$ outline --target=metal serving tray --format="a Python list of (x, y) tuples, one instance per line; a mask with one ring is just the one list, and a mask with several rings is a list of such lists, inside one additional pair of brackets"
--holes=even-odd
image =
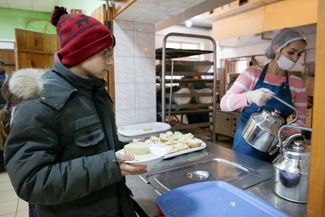
[(253, 177), (259, 175), (256, 172), (237, 163), (218, 157), (214, 157), (216, 158), (212, 158), (181, 165), (162, 171), (157, 171), (153, 173), (148, 174), (147, 181), (155, 187), (159, 192), (163, 193), (175, 188), (189, 184), (206, 181), (213, 181), (218, 180), (227, 182), (232, 183), (237, 186), (242, 188), (246, 188), (256, 184), (260, 182), (260, 180), (253, 178), (257, 181), (252, 182), (252, 178), (248, 183), (243, 181), (248, 177)]

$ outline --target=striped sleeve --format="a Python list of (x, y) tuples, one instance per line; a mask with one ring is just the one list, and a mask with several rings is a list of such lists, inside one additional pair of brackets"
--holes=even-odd
[(246, 93), (250, 90), (252, 90), (256, 83), (260, 74), (260, 71), (252, 67), (250, 67), (240, 74), (232, 86), (226, 93), (222, 98), (220, 103), (220, 107), (222, 111), (232, 111), (246, 107), (248, 105)]
[(295, 124), (296, 124), (299, 126), (304, 126), (306, 125), (306, 121), (307, 101), (307, 97), (306, 88), (304, 83), (302, 79), (298, 77), (294, 76), (290, 76), (290, 80), (289, 81), (292, 98), (294, 106), (296, 109), (298, 113), (298, 118)]

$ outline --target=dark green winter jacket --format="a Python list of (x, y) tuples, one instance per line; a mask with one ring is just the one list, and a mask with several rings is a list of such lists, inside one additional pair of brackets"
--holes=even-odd
[(104, 80), (83, 78), (75, 75), (60, 63), (55, 63), (53, 69), (43, 74), (44, 89), (40, 97), (35, 99), (24, 101), (16, 108), (5, 150), (5, 161), (8, 173), (15, 190), (22, 199), (36, 204), (39, 217), (82, 217), (115, 216), (119, 211), (126, 217), (135, 216), (129, 192), (125, 184), (125, 180), (122, 176), (114, 153), (122, 148), (117, 139), (114, 116), (112, 109), (112, 103), (104, 88), (105, 84)]

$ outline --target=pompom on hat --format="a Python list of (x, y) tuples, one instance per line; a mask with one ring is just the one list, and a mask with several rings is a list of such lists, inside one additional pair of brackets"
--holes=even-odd
[(77, 65), (89, 58), (98, 53), (104, 49), (115, 45), (115, 41), (114, 37), (109, 28), (104, 25), (94, 18), (83, 14), (68, 14), (65, 8), (56, 6), (55, 7), (52, 13), (50, 22), (56, 27), (57, 34), (59, 38), (60, 48), (58, 56), (64, 66), (71, 67)]

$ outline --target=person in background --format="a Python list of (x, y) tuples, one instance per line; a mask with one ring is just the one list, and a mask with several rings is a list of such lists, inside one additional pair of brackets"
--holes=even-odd
[(282, 116), (286, 118), (293, 113), (293, 110), (272, 97), (273, 94), (295, 107), (298, 112), (298, 119), (295, 124), (305, 126), (307, 101), (306, 90), (303, 80), (297, 76), (291, 75), (288, 72), (295, 64), (304, 51), (307, 43), (305, 36), (299, 31), (289, 28), (284, 28), (274, 37), (269, 46), (265, 52), (265, 56), (271, 61), (262, 68), (252, 66), (248, 68), (238, 76), (233, 86), (229, 89), (221, 100), (220, 106), (222, 111), (233, 111), (237, 109), (241, 109), (240, 120), (238, 121), (235, 135), (233, 143), (233, 149), (251, 156), (270, 162), (274, 159), (275, 155), (271, 156), (267, 153), (262, 152), (249, 145), (242, 136), (242, 131), (251, 114), (264, 109), (276, 109), (281, 112)]
[[(0, 59), (0, 89), (6, 77), (6, 74), (4, 69), (4, 65), (5, 65), (4, 61)], [(2, 109), (5, 105), (6, 102), (5, 101), (4, 96), (3, 98), (2, 94), (0, 94), (0, 109)]]
[[(191, 114), (187, 114), (188, 122), (190, 124), (196, 123), (209, 122), (209, 112), (200, 112), (202, 113)], [(208, 88), (208, 84), (204, 82), (193, 82), (191, 88), (194, 90), (202, 90), (206, 88)], [(200, 80), (202, 79), (201, 76), (193, 76), (192, 79), (195, 80)], [(212, 93), (211, 94), (212, 96)]]
[(114, 37), (109, 29), (94, 18), (81, 14), (68, 14), (64, 8), (55, 6), (51, 18), (51, 22), (56, 28), (60, 43), (60, 49), (58, 53), (59, 61), (55, 61), (52, 69), (46, 72), (42, 77), (44, 87), (39, 97), (21, 102), (16, 108), (7, 142), (5, 148), (5, 164), (12, 184), (19, 197), (36, 205), (37, 215), (41, 217), (55, 217), (59, 216), (70, 217), (136, 217), (130, 192), (125, 183), (125, 175), (134, 175), (146, 172), (146, 165), (135, 166), (124, 163), (124, 160), (133, 160), (132, 156), (116, 156), (116, 151), (123, 148), (117, 137), (112, 103), (105, 89), (106, 83), (103, 79), (112, 61), (112, 52), (115, 42)]
[[(43, 85), (40, 79), (41, 75), (45, 71), (37, 69), (21, 69), (7, 76), (1, 88), (1, 92), (6, 102), (5, 106), (0, 112), (0, 124), (1, 128), (0, 141), (0, 149), (4, 150), (3, 149), (10, 130), (10, 127), (16, 106), (24, 100), (31, 99), (39, 96), (40, 92), (42, 91)], [(29, 203), (29, 217), (37, 217), (34, 204)]]
[[(0, 173), (3, 172), (5, 172), (4, 160), (3, 151), (5, 140), (6, 132), (6, 128), (3, 124), (1, 127), (0, 142)], [(0, 119), (1, 123), (0, 123), (1, 125), (4, 117), (3, 116), (6, 112), (6, 99), (5, 101), (2, 91), (0, 94)], [(4, 61), (0, 59), (0, 88), (2, 87), (6, 76), (4, 69)]]

